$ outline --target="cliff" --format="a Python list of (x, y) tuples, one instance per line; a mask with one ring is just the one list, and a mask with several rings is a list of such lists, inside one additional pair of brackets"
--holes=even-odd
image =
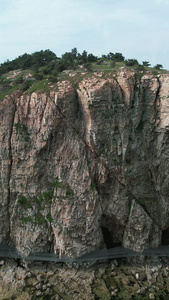
[(117, 74), (107, 79), (96, 76), (82, 80), (76, 89), (69, 81), (58, 82), (56, 90), (51, 88), (50, 93), (42, 93), (22, 94), (18, 91), (7, 97), (0, 103), (0, 168), (1, 172), (0, 183), (0, 242), (10, 244), (26, 255), (38, 251), (49, 251), (72, 257), (78, 256), (106, 246), (110, 247), (121, 244), (129, 248), (139, 251), (149, 247), (156, 247), (161, 244), (169, 242), (169, 203), (168, 198), (169, 162), (168, 158), (169, 132), (169, 74), (154, 75), (147, 73), (140, 78), (132, 71), (120, 70)]

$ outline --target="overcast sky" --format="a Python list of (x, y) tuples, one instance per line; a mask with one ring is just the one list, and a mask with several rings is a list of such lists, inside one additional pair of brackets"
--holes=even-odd
[(169, 0), (67, 0), (0, 0), (0, 64), (8, 59), (13, 59), (25, 53), (32, 53), (36, 51), (48, 49), (52, 50), (58, 57), (62, 54), (76, 47), (80, 53), (84, 50), (99, 56), (113, 52), (120, 52), (124, 55), (126, 59), (135, 58), (141, 63), (145, 60), (150, 62), (152, 66), (158, 63), (162, 64), (164, 68), (169, 69)]

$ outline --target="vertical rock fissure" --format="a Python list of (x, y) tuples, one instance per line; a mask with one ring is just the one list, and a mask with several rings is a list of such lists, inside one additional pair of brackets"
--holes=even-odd
[(159, 97), (161, 86), (161, 82), (158, 76), (157, 75), (156, 79), (157, 77), (158, 87), (155, 97), (155, 124), (157, 122), (158, 118), (159, 112), (157, 108), (158, 99), (159, 101), (160, 97)]
[(43, 109), (42, 112), (42, 114), (40, 118), (40, 122), (41, 126), (39, 128), (39, 132), (41, 127), (42, 127), (42, 123), (44, 118), (45, 112), (48, 102), (48, 96), (45, 98), (47, 98)]
[[(8, 234), (10, 238), (11, 229), (11, 225), (10, 218), (11, 220), (10, 206), (11, 198), (10, 183), (12, 167), (13, 160), (12, 153), (12, 140), (11, 142), (13, 132), (14, 124), (15, 115), (16, 111), (16, 105), (14, 99), (12, 99), (12, 102), (14, 106), (14, 109), (13, 114), (11, 120), (11, 124), (9, 133), (8, 144), (8, 152), (9, 150), (8, 159), (8, 180), (7, 185), (8, 189), (7, 198), (7, 209), (9, 224), (9, 232)], [(8, 239), (9, 241), (9, 238)]]

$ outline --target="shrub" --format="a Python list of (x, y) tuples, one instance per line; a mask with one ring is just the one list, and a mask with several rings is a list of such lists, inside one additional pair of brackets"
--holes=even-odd
[(27, 223), (32, 221), (31, 217), (29, 216), (27, 217), (23, 217), (21, 220), (22, 223), (26, 223), (27, 225)]
[(135, 59), (129, 59), (125, 61), (125, 65), (128, 66), (132, 66), (139, 65), (138, 61)]
[(45, 223), (45, 221), (44, 217), (40, 214), (38, 214), (35, 218), (36, 223), (39, 225), (41, 225)]
[(57, 76), (56, 76), (52, 74), (53, 75), (51, 75), (48, 77), (49, 81), (53, 83), (56, 82), (57, 82)]
[(47, 220), (51, 223), (53, 219), (52, 220), (51, 214), (48, 214), (46, 217)]
[(42, 73), (39, 73), (37, 72), (33, 74), (35, 78), (35, 79), (40, 80), (42, 80), (44, 78)]
[(112, 61), (110, 65), (113, 69), (115, 66), (115, 61)]
[(19, 204), (25, 209), (31, 208), (31, 205), (29, 201), (26, 197), (22, 195), (22, 196), (19, 197), (17, 201), (18, 203)]
[(32, 83), (33, 83), (32, 80), (27, 80), (23, 83), (22, 90), (23, 92), (27, 90), (31, 87)]
[(23, 75), (20, 75), (15, 79), (14, 84), (19, 85), (17, 84), (22, 84), (24, 82), (23, 77)]
[(91, 182), (91, 188), (92, 190), (95, 189), (96, 185), (94, 182)]
[(53, 190), (49, 190), (51, 191), (43, 192), (43, 194), (42, 195), (45, 200), (48, 201), (52, 199), (53, 197)]
[(69, 189), (66, 190), (66, 196), (73, 196), (74, 194), (73, 190), (69, 188)]
[(88, 71), (92, 71), (92, 66), (90, 62), (86, 62), (85, 64), (84, 62), (84, 66)]

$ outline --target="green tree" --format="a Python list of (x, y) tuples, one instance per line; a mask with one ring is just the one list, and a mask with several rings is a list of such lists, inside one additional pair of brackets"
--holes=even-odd
[(125, 61), (125, 65), (128, 66), (132, 66), (139, 65), (138, 61), (135, 59), (129, 59)]
[(142, 65), (147, 67), (151, 65), (148, 61), (142, 61)]
[(69, 68), (74, 68), (76, 64), (75, 55), (77, 54), (70, 52), (66, 52), (66, 53), (62, 55), (62, 61), (64, 64), (67, 70)]
[(97, 60), (97, 56), (95, 56), (91, 53), (90, 53), (87, 58), (88, 62), (96, 62)]
[(68, 65), (67, 65), (66, 61), (63, 60), (63, 59), (59, 59), (61, 60), (57, 61), (56, 66), (57, 71), (60, 72), (61, 72), (67, 69)]
[(76, 59), (76, 58), (78, 54), (77, 48), (73, 48), (71, 51), (71, 53), (74, 59)]
[(84, 65), (84, 66), (88, 71), (92, 71), (92, 67), (90, 62), (86, 62)]
[(43, 50), (36, 52), (32, 53), (34, 54), (29, 54), (25, 53), (11, 61), (7, 60), (7, 61), (0, 65), (0, 75), (10, 71), (12, 70), (21, 69), (26, 69), (31, 68), (37, 71), (39, 67), (45, 66), (51, 62), (55, 61), (57, 60), (57, 56), (51, 51), (49, 49), (43, 51)]
[(114, 60), (114, 53), (110, 52), (109, 53), (106, 57), (108, 60)]
[(164, 67), (160, 64), (158, 64), (154, 66), (154, 68), (159, 70)]
[(81, 62), (82, 64), (87, 62), (87, 51), (84, 50), (81, 55), (80, 60), (81, 58)]
[(114, 56), (113, 60), (117, 62), (123, 62), (125, 58), (124, 57), (122, 54), (123, 53), (115, 53)]
[(104, 60), (108, 59), (108, 55), (103, 54), (101, 58)]

